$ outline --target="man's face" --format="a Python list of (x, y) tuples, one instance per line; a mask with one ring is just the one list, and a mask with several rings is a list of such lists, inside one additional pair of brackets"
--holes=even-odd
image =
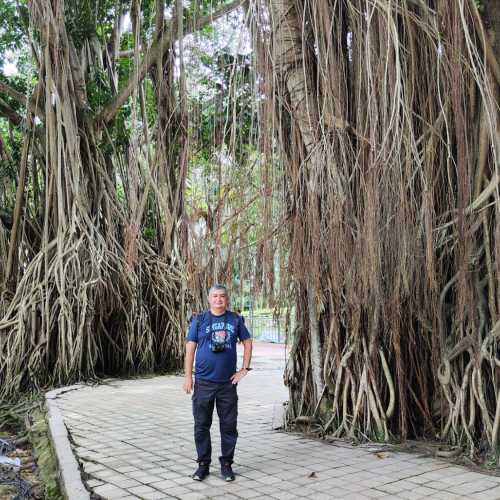
[(226, 291), (222, 290), (216, 290), (212, 290), (209, 294), (208, 300), (210, 308), (218, 312), (223, 312), (226, 310), (228, 303), (228, 297)]

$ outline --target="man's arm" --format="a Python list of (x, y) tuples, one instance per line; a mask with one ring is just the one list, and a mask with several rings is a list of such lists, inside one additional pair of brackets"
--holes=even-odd
[(243, 341), (244, 349), (243, 359), (243, 363), (242, 368), (245, 369), (249, 368), (250, 366), (252, 354), (252, 350), (253, 346), (251, 337), (250, 338)]
[(232, 384), (237, 384), (248, 372), (250, 365), (252, 354), (252, 339), (248, 338), (243, 341), (244, 350), (243, 357), (243, 364), (242, 368), (231, 377)]
[(183, 387), (184, 391), (188, 394), (192, 391), (193, 383), (192, 373), (195, 354), (197, 346), (197, 343), (193, 341), (187, 341), (186, 344), (186, 350), (184, 366), (184, 373), (185, 375)]

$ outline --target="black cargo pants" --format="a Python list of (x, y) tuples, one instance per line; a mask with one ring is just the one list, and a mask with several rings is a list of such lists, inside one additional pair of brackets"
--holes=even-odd
[(211, 460), (211, 444), (210, 429), (212, 422), (213, 411), (215, 403), (220, 423), (221, 447), (221, 455), (219, 459), (221, 463), (232, 463), (238, 434), (237, 429), (237, 393), (236, 384), (229, 383), (217, 383), (204, 380), (195, 380), (194, 389), (192, 400), (194, 421), (194, 435), (199, 463), (210, 464)]

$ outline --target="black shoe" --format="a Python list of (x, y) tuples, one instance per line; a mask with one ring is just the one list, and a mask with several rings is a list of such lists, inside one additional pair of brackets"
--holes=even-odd
[(209, 465), (207, 464), (202, 464), (200, 463), (197, 470), (195, 472), (192, 476), (193, 479), (199, 481), (203, 481), (209, 474)]
[(222, 463), (221, 466), (221, 474), (223, 479), (228, 482), (236, 480), (230, 463)]

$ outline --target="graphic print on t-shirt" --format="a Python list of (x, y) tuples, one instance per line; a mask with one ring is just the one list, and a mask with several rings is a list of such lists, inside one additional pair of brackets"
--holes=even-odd
[(223, 330), (218, 330), (213, 332), (212, 338), (216, 343), (221, 344), (226, 342), (226, 332)]
[(210, 323), (206, 328), (206, 334), (214, 336), (222, 342), (222, 339), (224, 339), (224, 349), (233, 349), (233, 344), (231, 341), (231, 337), (234, 333), (235, 329), (234, 325), (228, 322), (213, 322), (212, 325), (212, 332), (210, 330)]

